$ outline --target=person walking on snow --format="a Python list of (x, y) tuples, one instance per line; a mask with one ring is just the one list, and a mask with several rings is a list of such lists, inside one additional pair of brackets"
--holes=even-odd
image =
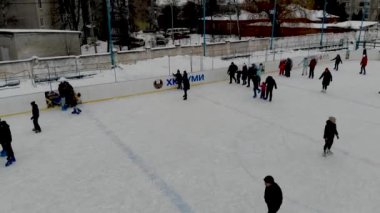
[(268, 76), (266, 79), (265, 84), (266, 82), (266, 94), (265, 99), (267, 99), (269, 95), (269, 100), (271, 103), (272, 99), (273, 86), (276, 90), (277, 88), (277, 86), (275, 81), (272, 76)]
[(174, 78), (175, 76), (175, 80), (177, 85), (177, 89), (182, 89), (182, 76), (179, 69), (178, 71), (177, 69), (177, 73), (175, 74), (173, 73)]
[(309, 68), (310, 66), (309, 74), (309, 78), (313, 79), (314, 77), (314, 70), (317, 63), (317, 60), (314, 58), (313, 57), (310, 61)]
[(242, 68), (242, 81), (243, 81), (242, 85), (246, 85), (247, 81), (246, 82), (248, 73), (248, 68), (246, 64), (244, 63), (243, 67)]
[(40, 133), (41, 131), (41, 130), (40, 126), (38, 122), (39, 114), (39, 110), (38, 105), (34, 102), (36, 101), (32, 101), (31, 103), (32, 109), (32, 115), (31, 120), (33, 120), (33, 124), (34, 126), (33, 131), (36, 133)]
[(286, 77), (290, 77), (291, 69), (292, 71), (293, 64), (292, 60), (289, 58), (286, 59), (285, 68), (285, 75)]
[(264, 199), (267, 205), (268, 209), (268, 213), (276, 213), (280, 209), (282, 202), (283, 198), (282, 191), (278, 184), (275, 182), (273, 177), (269, 175), (264, 178), (265, 188)]
[(184, 71), (183, 76), (183, 89), (184, 91), (183, 100), (187, 100), (187, 90), (191, 89), (190, 88), (190, 84), (187, 73), (188, 72)]
[(367, 55), (363, 55), (363, 56), (360, 63), (361, 66), (361, 70), (359, 74), (367, 75), (366, 74), (366, 69), (365, 69), (367, 65), (368, 61), (368, 59)]
[(235, 77), (235, 73), (237, 72), (238, 68), (232, 61), (231, 64), (228, 69), (227, 73), (230, 77), (230, 82), (229, 82), (231, 85), (232, 81), (233, 80), (234, 80), (236, 84), (237, 81)]
[(284, 75), (285, 68), (286, 62), (286, 60), (284, 59), (280, 61), (279, 66), (279, 75)]
[(298, 65), (302, 64), (303, 66), (302, 72), (302, 76), (305, 75), (307, 75), (307, 68), (309, 64), (308, 59), (309, 58), (305, 57), (304, 58)]
[(320, 92), (326, 92), (327, 88), (327, 87), (330, 83), (332, 81), (332, 77), (331, 73), (328, 68), (325, 68), (325, 71), (323, 72), (319, 78), (320, 79), (322, 79), (323, 77), (322, 84), (322, 91)]
[(265, 101), (266, 97), (266, 83), (264, 82), (262, 82), (260, 86), (261, 90), (261, 92), (260, 99), (264, 99)]
[(11, 144), (12, 140), (12, 137), (11, 132), (9, 126), (6, 122), (7, 121), (0, 121), (0, 142), (2, 145), (7, 154), (7, 161), (5, 165), (7, 167), (13, 163), (14, 162), (16, 162), (16, 159), (14, 155), (13, 149)]
[(338, 71), (339, 67), (339, 64), (342, 63), (342, 60), (339, 54), (337, 54), (337, 56), (330, 61), (334, 61), (335, 59), (335, 63), (334, 70)]
[(253, 98), (256, 98), (257, 94), (257, 92), (260, 93), (259, 84), (260, 86), (260, 78), (256, 73), (253, 77), (253, 88), (254, 94)]
[(336, 134), (337, 139), (339, 139), (339, 137), (336, 126), (336, 118), (331, 116), (326, 122), (325, 128), (324, 131), (324, 135), (323, 137), (325, 141), (325, 144), (323, 148), (323, 155), (325, 156), (328, 154), (332, 154), (332, 152), (330, 151), (333, 144), (333, 141)]

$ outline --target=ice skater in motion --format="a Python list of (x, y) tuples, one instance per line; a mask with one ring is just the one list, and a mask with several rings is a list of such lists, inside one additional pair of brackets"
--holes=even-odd
[(33, 124), (34, 126), (33, 131), (36, 133), (40, 133), (41, 131), (41, 130), (40, 126), (38, 122), (39, 114), (39, 110), (38, 105), (34, 102), (36, 101), (32, 101), (31, 103), (32, 109), (32, 115), (31, 120), (33, 120)]
[(265, 189), (265, 193), (264, 198), (268, 208), (268, 213), (275, 213), (279, 210), (283, 200), (282, 191), (278, 184), (275, 182), (273, 177), (271, 176), (266, 176), (264, 179), (265, 184), (266, 188)]
[(361, 67), (360, 73), (359, 74), (367, 75), (366, 74), (366, 69), (365, 69), (367, 65), (368, 61), (368, 59), (367, 55), (363, 55), (363, 56), (360, 63)]
[(334, 138), (336, 134), (337, 139), (339, 139), (339, 137), (336, 126), (336, 118), (332, 116), (330, 116), (328, 120), (327, 119), (324, 132), (324, 136), (325, 144), (323, 148), (323, 156), (325, 156), (331, 154), (333, 153), (330, 151), (333, 144)]
[(325, 70), (322, 74), (319, 79), (322, 79), (323, 77), (322, 84), (322, 90), (321, 92), (325, 93), (327, 89), (328, 86), (332, 80), (332, 76), (331, 73), (328, 68), (325, 68)]
[(330, 61), (334, 61), (335, 59), (335, 63), (334, 70), (338, 71), (339, 67), (339, 64), (342, 63), (342, 60), (339, 54), (337, 54), (337, 56)]
[(190, 83), (188, 77), (188, 75), (186, 71), (184, 71), (183, 76), (183, 80), (182, 78), (183, 84), (183, 89), (184, 91), (183, 100), (187, 100), (187, 90), (191, 89), (190, 88)]
[(13, 149), (11, 144), (12, 140), (12, 135), (9, 126), (6, 122), (7, 121), (0, 121), (0, 142), (2, 145), (7, 155), (7, 161), (5, 165), (7, 167), (11, 165), (12, 163), (16, 162), (16, 159), (14, 155)]

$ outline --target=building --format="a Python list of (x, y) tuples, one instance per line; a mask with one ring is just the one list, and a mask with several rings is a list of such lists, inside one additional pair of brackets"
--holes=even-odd
[(52, 29), (56, 28), (55, 26), (54, 15), (57, 11), (57, 0), (11, 0), (6, 10), (8, 12), (5, 14), (8, 19), (10, 18), (13, 20), (6, 23), (3, 27), (7, 28), (18, 29)]
[(77, 31), (49, 30), (33, 29), (29, 30), (15, 29), (0, 29), (0, 61), (9, 60), (16, 60), (30, 58), (34, 56), (43, 57), (74, 55), (81, 55), (80, 40), (81, 32)]
[(363, 9), (364, 11), (364, 20), (373, 21), (377, 21), (379, 20), (380, 4), (380, 0), (338, 0), (339, 3), (343, 3), (345, 5), (346, 11), (349, 16), (350, 19), (352, 19), (352, 15), (359, 14), (359, 11)]

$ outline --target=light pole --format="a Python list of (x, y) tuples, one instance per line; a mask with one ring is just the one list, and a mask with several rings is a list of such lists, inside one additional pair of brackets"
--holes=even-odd
[(172, 0), (170, 5), (171, 7), (171, 31), (172, 43), (174, 46), (174, 25), (173, 10), (173, 1), (175, 0)]
[(321, 32), (320, 47), (322, 47), (323, 41), (324, 26), (326, 14), (326, 4), (327, 6), (326, 0), (324, 0), (324, 5), (323, 16), (322, 25)]
[(112, 35), (111, 21), (110, 10), (110, 0), (106, 0), (107, 17), (108, 27), (108, 41), (109, 49), (111, 57), (111, 62), (113, 68), (115, 65), (114, 54), (113, 50)]
[(239, 21), (239, 13), (240, 13), (238, 9), (238, 3), (237, 5), (236, 0), (234, 0), (235, 7), (236, 11), (237, 19), (237, 28), (238, 32), (239, 40), (241, 40), (240, 30)]
[(355, 47), (356, 51), (359, 47), (359, 45), (361, 37), (361, 32), (363, 28), (364, 17), (364, 13), (365, 11), (363, 6), (362, 11), (362, 16), (360, 28), (359, 35), (358, 39), (356, 43), (356, 49)]
[(275, 30), (275, 26), (276, 14), (276, 6), (277, 0), (275, 0), (273, 10), (272, 9), (273, 13), (273, 17), (272, 26), (272, 30), (270, 44), (270, 50), (272, 50), (273, 46), (273, 42)]
[(205, 18), (206, 14), (206, 0), (202, 0), (203, 2), (203, 55), (206, 56), (206, 36), (205, 38), (206, 34), (206, 22)]

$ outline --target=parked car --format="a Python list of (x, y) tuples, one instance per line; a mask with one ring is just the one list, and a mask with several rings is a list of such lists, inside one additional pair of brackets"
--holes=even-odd
[(187, 28), (170, 28), (166, 30), (165, 36), (168, 37), (172, 37), (170, 36), (174, 35), (174, 37), (183, 37), (188, 36), (189, 33), (190, 35), (190, 30)]
[(166, 45), (169, 41), (170, 40), (161, 35), (159, 35), (155, 37), (156, 46), (157, 45)]
[(128, 46), (130, 48), (134, 48), (141, 47), (145, 46), (145, 42), (144, 39), (134, 37), (130, 37), (128, 43), (129, 43)]

